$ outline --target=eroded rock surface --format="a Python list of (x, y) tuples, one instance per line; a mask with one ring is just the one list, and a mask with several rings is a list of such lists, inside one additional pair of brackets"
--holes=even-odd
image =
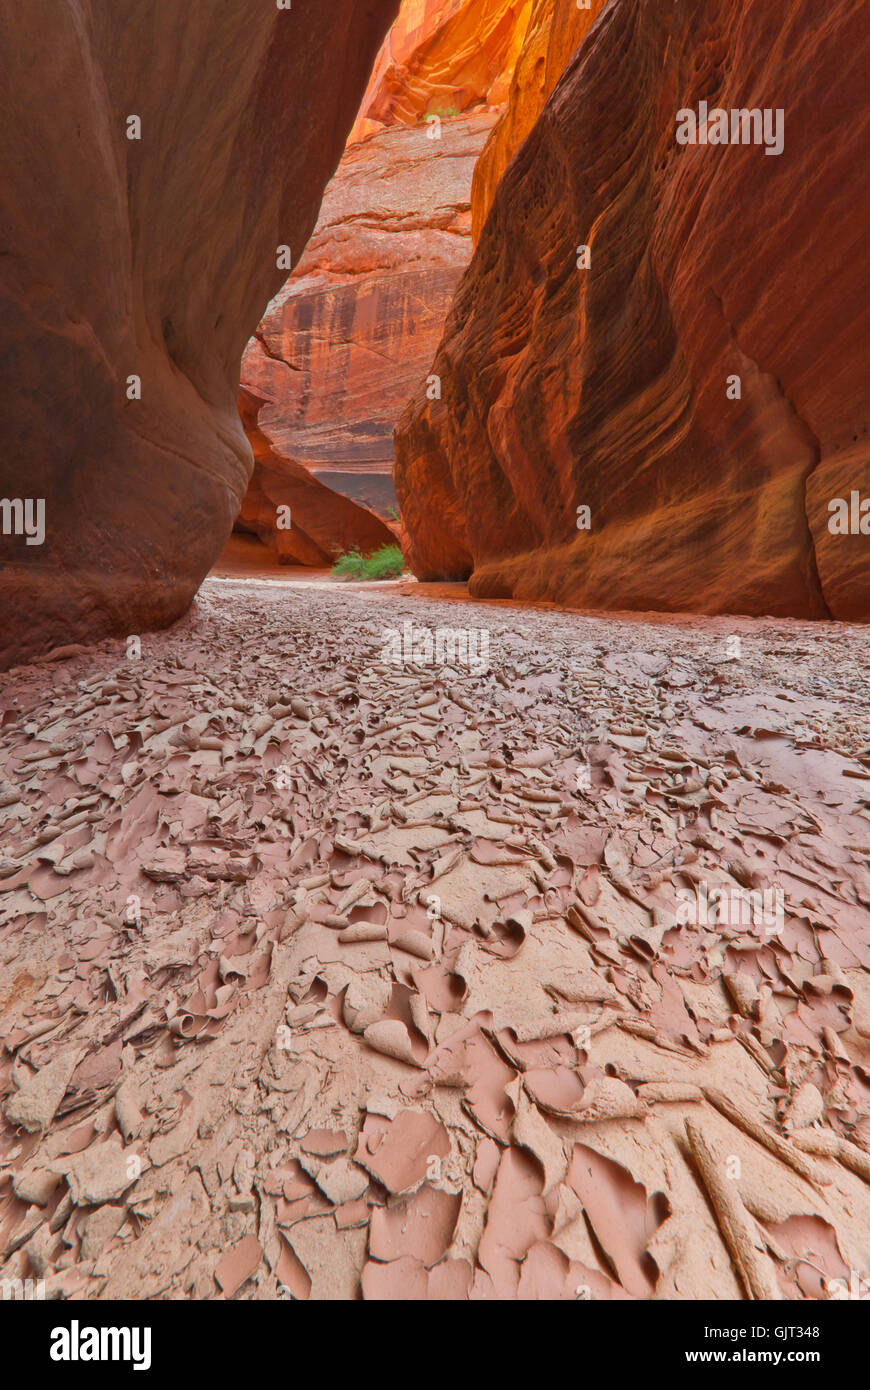
[[(470, 259), (470, 193), (474, 163), (496, 118), (484, 111), (443, 122), (438, 140), (425, 125), (393, 127), (349, 148), (326, 193), (318, 225), (296, 270), (274, 300), (246, 350), (242, 368), (242, 382), (264, 400), (257, 426), (291, 473), (301, 466), (323, 485), (386, 517), (397, 503), (392, 481), (394, 424), (411, 394), (425, 378), (461, 274)], [(354, 542), (342, 522), (349, 509), (338, 496), (333, 517), (334, 539), (346, 549)], [(241, 517), (256, 506), (264, 484), (258, 464)], [(300, 507), (299, 526), (308, 531), (316, 522)], [(323, 503), (331, 496), (321, 487)]]
[(572, 55), (599, 15), (607, 0), (586, 0), (587, 8), (580, 8), (575, 0), (534, 0), (522, 44), (513, 70), (507, 102), (475, 168), (472, 197), (473, 238), (476, 242), (493, 200), (498, 183), (511, 159), (531, 130)]
[[(870, 1218), (870, 735), (863, 677), (870, 655), (867, 629), (782, 622), (624, 621), (399, 598), (394, 593), (207, 581), (193, 611), (171, 631), (144, 638), (140, 655), (118, 642), (14, 671), (0, 701), (0, 1278), (44, 1278), (46, 1297), (438, 1298), (442, 1299), (844, 1297), (868, 1269)], [(472, 674), (459, 645), (450, 666), (432, 666), (426, 643), (448, 628), (484, 659)], [(384, 661), (384, 647), (407, 627), (409, 660)]]
[(404, 0), (379, 53), (350, 139), (354, 141), (392, 124), (418, 124), (427, 115), (459, 114), (479, 105), (498, 107), (505, 101), (514, 68), (528, 28), (533, 0)]
[[(300, 464), (330, 489), (394, 522), (397, 502), (392, 480), (395, 423), (410, 396), (426, 377), (462, 270), (470, 260), (470, 189), (475, 162), (497, 118), (530, 17), (531, 0), (405, 0), (379, 54), (345, 156), (327, 192), (318, 225), (299, 265), (271, 305), (244, 356), (243, 382), (267, 401), (257, 424), (274, 453), (294, 472)], [(275, 532), (270, 486), (257, 463), (240, 518), (256, 513), (260, 536), (297, 558), (307, 549), (304, 533), (295, 544)], [(342, 524), (348, 508), (335, 503), (332, 538), (340, 550), (354, 544)], [(316, 523), (301, 507), (297, 514), (302, 533), (325, 520), (327, 493), (319, 493)]]
[(295, 0), (291, 10), (240, 0), (141, 0), (133, 8), (102, 0), (82, 6), (72, 0), (3, 0), (0, 44), (4, 80), (0, 111), (0, 220), (4, 229), (0, 276), (0, 438), (0, 491), (5, 498), (44, 500), (45, 541), (29, 547), (23, 535), (0, 535), (0, 660), (78, 638), (152, 628), (181, 614), (229, 534), (251, 470), (251, 456), (236, 410), (239, 360), (247, 340), (286, 273), (277, 268), (277, 248), (286, 243), (297, 256), (315, 224), (323, 188), (338, 162), (382, 36), (397, 9), (396, 0)]
[(235, 524), (235, 530), (253, 533), (271, 549), (282, 563), (320, 567), (332, 564), (338, 554), (354, 549), (366, 554), (382, 546), (396, 543), (393, 531), (373, 512), (326, 486), (300, 464), (278, 453), (258, 424), (258, 415), (265, 402), (244, 387), (239, 396), (239, 410), (254, 456), (255, 468)]
[[(432, 371), (443, 379), (442, 398), (431, 402), (419, 390), (398, 427), (396, 479), (415, 572), (426, 578), (470, 578), (474, 595), (541, 597), (596, 607), (870, 618), (870, 535), (829, 531), (833, 499), (870, 500), (867, 382), (863, 355), (870, 317), (870, 264), (856, 249), (869, 211), (863, 152), (869, 137), (870, 26), (865, 6), (844, 0), (829, 5), (822, 28), (811, 0), (792, 0), (788, 5), (617, 0), (601, 13), (502, 179), (471, 265), (463, 278)], [(760, 145), (677, 145), (676, 112), (704, 102), (728, 110), (752, 107), (784, 112), (784, 149), (772, 156)], [(590, 269), (578, 268), (582, 247), (589, 247)]]

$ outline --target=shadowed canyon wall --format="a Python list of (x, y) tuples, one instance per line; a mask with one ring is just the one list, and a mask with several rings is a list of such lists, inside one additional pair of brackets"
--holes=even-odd
[(296, 257), (315, 225), (322, 192), (340, 157), (381, 40), (398, 7), (395, 0), (295, 0), (291, 10), (279, 10), (272, 0), (138, 0), (133, 8), (108, 0), (0, 0), (0, 130), (2, 255), (0, 259), (0, 490), (7, 501), (44, 501), (44, 543), (29, 545), (24, 534), (0, 534), (0, 665), (53, 645), (164, 625), (182, 613), (230, 532), (253, 464), (236, 406), (241, 351), (286, 274), (277, 268), (277, 247), (287, 244)]
[[(865, 157), (870, 130), (870, 16), (859, 0), (832, 0), (823, 15), (807, 0), (746, 5), (733, 0), (612, 0), (581, 44), (529, 135), (505, 171), (431, 369), (442, 380), (440, 401), (418, 392), (398, 426), (396, 480), (414, 569), (422, 578), (468, 577), (474, 595), (548, 599), (597, 607), (870, 618), (869, 537), (853, 524), (844, 535), (829, 531), (831, 501), (870, 498), (867, 355), (870, 266), (861, 242), (870, 203)], [(677, 144), (677, 112), (714, 108), (780, 108), (784, 114), (784, 148), (772, 156), (760, 144)]]
[(333, 563), (335, 535), (341, 535), (346, 548), (367, 552), (396, 541), (394, 535), (376, 515), (326, 486), (301, 465), (282, 455), (276, 455), (269, 439), (258, 426), (258, 414), (264, 402), (244, 387), (239, 396), (239, 411), (254, 454), (255, 471), (244, 497), (235, 529), (256, 535), (273, 550), (282, 563), (319, 567)]

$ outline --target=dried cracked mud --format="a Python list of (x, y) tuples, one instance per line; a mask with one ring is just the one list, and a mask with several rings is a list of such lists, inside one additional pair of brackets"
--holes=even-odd
[[(350, 587), (208, 580), (189, 616), (163, 634), (75, 649), (8, 673), (0, 690), (0, 1279), (43, 1277), (49, 1298), (529, 1299), (832, 1298), (870, 1269), (870, 740), (868, 629), (790, 621), (618, 618), (453, 602)], [(381, 660), (385, 630), (415, 626), (488, 629), (491, 661), (486, 674)]]

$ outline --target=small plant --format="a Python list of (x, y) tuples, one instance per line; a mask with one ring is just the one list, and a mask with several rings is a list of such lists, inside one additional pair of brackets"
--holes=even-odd
[(363, 580), (374, 581), (400, 577), (403, 572), (404, 564), (400, 546), (387, 544), (365, 557), (357, 550), (349, 551), (339, 557), (331, 572), (335, 576), (349, 580)]
[(362, 554), (357, 550), (351, 550), (340, 556), (332, 568), (331, 573), (336, 576), (351, 579), (361, 577), (364, 562)]

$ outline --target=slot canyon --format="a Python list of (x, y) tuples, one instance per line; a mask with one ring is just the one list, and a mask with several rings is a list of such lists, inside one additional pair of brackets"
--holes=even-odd
[(854, 0), (402, 0), (0, 0), (0, 364), (0, 1299), (76, 1302), (422, 1301), (781, 1302), (809, 1327), (824, 1303), (870, 1298), (870, 259), (870, 11)]

